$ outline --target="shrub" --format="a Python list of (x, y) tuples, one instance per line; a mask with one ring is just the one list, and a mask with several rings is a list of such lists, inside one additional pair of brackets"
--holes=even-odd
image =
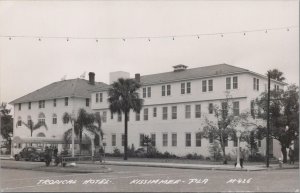
[(258, 153), (257, 153), (253, 155), (251, 155), (248, 157), (248, 161), (256, 162), (260, 162), (265, 160), (265, 156), (262, 155)]
[(122, 155), (119, 149), (117, 147), (115, 148), (114, 148), (112, 156), (117, 157), (123, 156)]
[(214, 143), (210, 145), (209, 150), (210, 153), (212, 158), (214, 161), (218, 161), (222, 159), (221, 149), (218, 142), (214, 141)]
[(190, 153), (186, 155), (186, 158), (189, 159), (193, 159), (197, 160), (195, 159), (204, 160), (205, 159), (204, 156), (203, 156), (199, 154), (199, 155), (196, 153), (192, 154)]

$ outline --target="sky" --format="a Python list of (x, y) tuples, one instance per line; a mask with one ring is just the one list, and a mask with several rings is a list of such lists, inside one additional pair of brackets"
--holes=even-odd
[[(267, 70), (276, 68), (283, 72), (287, 83), (299, 83), (299, 27), (288, 29), (263, 31), (243, 34), (244, 31), (293, 26), (299, 26), (299, 1), (288, 0), (264, 1), (224, 1), (104, 1), (23, 1), (0, 1), (0, 36), (17, 36), (94, 37), (115, 37), (120, 39), (101, 39), (97, 42), (93, 39), (71, 39), (67, 42), (65, 37), (60, 39), (54, 38), (50, 39), (42, 38), (39, 42), (37, 38), (14, 38), (0, 37), (0, 102), (9, 102), (44, 86), (60, 80), (64, 75), (68, 79), (78, 78), (82, 73), (95, 72), (95, 80), (109, 83), (109, 72), (118, 71), (125, 71), (130, 73), (132, 78), (136, 72), (142, 75), (172, 71), (172, 65), (183, 64), (191, 68), (225, 63), (244, 68), (264, 75)], [(204, 34), (206, 33), (225, 33), (222, 38), (220, 34), (203, 36), (175, 37), (186, 34)], [(149, 37), (160, 36), (170, 36), (169, 38), (131, 39), (122, 40), (122, 38), (141, 36)], [(238, 31), (243, 33), (225, 34), (227, 32), (236, 32)], [(174, 41), (171, 36), (175, 36)]]

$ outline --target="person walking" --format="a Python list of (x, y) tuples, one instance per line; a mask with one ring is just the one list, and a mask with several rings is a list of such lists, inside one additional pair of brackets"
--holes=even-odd
[(288, 153), (290, 160), (290, 164), (294, 164), (294, 151), (290, 146), (289, 151), (289, 155)]
[(47, 146), (46, 145), (45, 152), (45, 161), (47, 168), (50, 164), (52, 159), (52, 153), (51, 149)]

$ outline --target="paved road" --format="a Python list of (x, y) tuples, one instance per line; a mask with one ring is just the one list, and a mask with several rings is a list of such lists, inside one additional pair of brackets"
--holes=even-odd
[[(187, 192), (230, 191), (251, 191), (260, 192), (264, 191), (281, 192), (299, 192), (299, 170), (293, 169), (284, 170), (262, 171), (241, 172), (231, 171), (220, 171), (202, 170), (180, 169), (144, 167), (124, 166), (108, 166), (112, 168), (113, 172), (109, 173), (77, 174), (47, 172), (26, 170), (6, 169), (1, 169), (1, 191), (8, 192), (42, 192), (46, 191), (57, 192), (83, 192), (87, 191), (102, 192), (120, 191), (129, 192), (179, 192), (183, 191)], [(231, 179), (242, 179), (240, 183)], [(50, 183), (62, 183), (59, 185)]]

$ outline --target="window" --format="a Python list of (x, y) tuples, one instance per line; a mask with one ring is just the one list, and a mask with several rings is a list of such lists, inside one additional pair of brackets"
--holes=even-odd
[(204, 80), (202, 82), (202, 92), (206, 92), (207, 90), (207, 82), (208, 81)]
[(118, 113), (118, 122), (121, 122), (122, 120), (122, 114), (120, 113)]
[(138, 112), (136, 112), (136, 121), (140, 121), (140, 113)]
[(65, 106), (68, 106), (68, 97), (65, 97)]
[(111, 119), (113, 119), (113, 113), (111, 111), (110, 113), (111, 117), (110, 115)]
[(234, 116), (238, 116), (239, 114), (239, 102), (233, 102), (233, 112)]
[(147, 121), (148, 119), (148, 108), (145, 108), (144, 111), (144, 120)]
[(274, 85), (274, 90), (277, 91), (279, 91), (279, 85), (274, 84), (276, 85)]
[(103, 102), (103, 93), (99, 93), (99, 101), (102, 102)]
[(191, 93), (191, 82), (187, 82), (187, 93)]
[(233, 146), (236, 147), (237, 147), (237, 137), (235, 132), (232, 138), (233, 142)]
[(177, 133), (172, 133), (172, 144), (173, 148), (175, 146), (177, 146)]
[(56, 107), (56, 99), (53, 99), (53, 106)]
[(191, 105), (185, 105), (185, 117), (186, 119), (190, 119), (191, 117)]
[(164, 148), (166, 146), (168, 146), (168, 134), (167, 133), (163, 133), (163, 144)]
[(151, 134), (151, 144), (152, 146), (156, 146), (156, 134)]
[(213, 91), (213, 80), (208, 80), (208, 91)]
[(238, 77), (236, 76), (234, 77), (233, 78), (233, 89), (238, 89)]
[(251, 100), (250, 107), (251, 111), (250, 109), (251, 113), (251, 115), (254, 120), (255, 118), (255, 108), (254, 110), (255, 105), (254, 100)]
[(21, 111), (21, 103), (19, 103), (18, 106), (18, 110)]
[(163, 107), (163, 120), (167, 120), (168, 116), (168, 107)]
[(22, 126), (22, 120), (20, 116), (18, 118), (17, 126)]
[(253, 90), (257, 90), (258, 92), (259, 88), (259, 79), (255, 78), (253, 78)]
[(223, 102), (221, 103), (222, 109), (222, 115), (223, 119), (227, 119), (226, 118), (228, 115), (228, 103), (227, 102)]
[(102, 119), (104, 123), (107, 121), (107, 112), (105, 111), (103, 111), (103, 114)]
[(39, 101), (39, 108), (45, 108), (45, 102), (46, 101), (43, 100)]
[(86, 106), (89, 107), (89, 98), (86, 98)]
[(209, 143), (213, 143), (214, 142), (214, 138), (212, 133), (209, 133)]
[(100, 102), (99, 101), (99, 94), (97, 92), (95, 98), (96, 103)]
[(153, 109), (153, 117), (157, 117), (157, 108), (155, 106)]
[(151, 97), (151, 87), (147, 87), (148, 94), (147, 92), (148, 95), (146, 96)]
[(162, 88), (162, 96), (165, 96), (165, 85), (163, 85)]
[(208, 107), (209, 113), (209, 114), (213, 114), (213, 103), (209, 103), (209, 109)]
[(53, 114), (52, 119), (52, 124), (57, 124), (57, 115), (55, 114)]
[(190, 147), (191, 145), (191, 133), (186, 133), (186, 138), (185, 143), (186, 147)]
[(38, 117), (38, 122), (41, 123), (45, 123), (45, 117), (44, 113), (40, 113)]
[(227, 77), (226, 80), (226, 88), (227, 90), (231, 89), (231, 77)]
[(112, 146), (116, 146), (116, 134), (112, 134)]
[(224, 136), (223, 139), (225, 148), (226, 147), (228, 147), (228, 136)]
[(201, 147), (201, 133), (196, 133), (196, 147)]
[(31, 116), (27, 116), (27, 123), (30, 128), (31, 128), (32, 124)]
[(138, 145), (143, 146), (144, 146), (144, 134), (140, 134), (140, 144)]
[(172, 119), (177, 119), (177, 106), (172, 106)]
[(199, 104), (197, 105), (195, 105), (195, 118), (200, 118), (201, 116), (201, 105)]
[(146, 88), (143, 88), (143, 98), (146, 98)]
[(185, 83), (181, 83), (181, 94), (185, 94)]
[(125, 143), (125, 135), (123, 133), (121, 136), (121, 143), (123, 147)]
[(171, 94), (171, 85), (167, 85), (167, 95), (170, 96)]
[(30, 111), (31, 107), (31, 102), (29, 102), (28, 104), (28, 108)]

